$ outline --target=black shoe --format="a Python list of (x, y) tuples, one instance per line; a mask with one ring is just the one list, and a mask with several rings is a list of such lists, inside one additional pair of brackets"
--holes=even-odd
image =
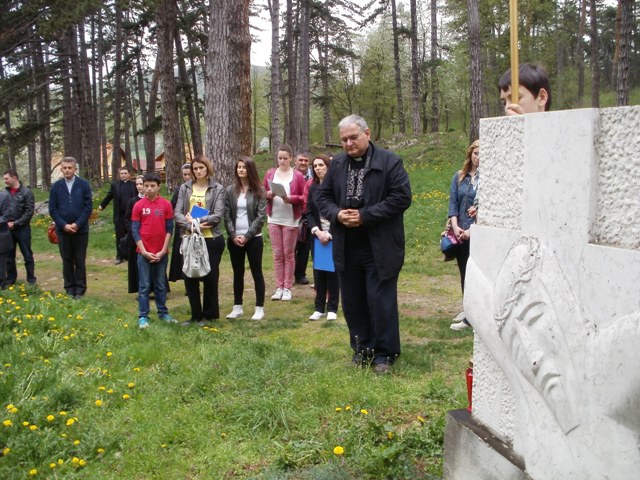
[(116, 258), (115, 262), (114, 260), (114, 265), (118, 265), (124, 262), (123, 261), (123, 260), (119, 258)]
[(298, 279), (296, 279), (296, 283), (302, 285), (308, 285), (309, 283), (309, 281), (307, 277), (306, 276)]

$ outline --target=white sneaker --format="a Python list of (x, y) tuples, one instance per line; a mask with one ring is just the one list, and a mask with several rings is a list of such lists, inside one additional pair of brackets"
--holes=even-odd
[(281, 300), (284, 301), (290, 301), (292, 297), (292, 293), (290, 289), (285, 289), (287, 288), (283, 289), (282, 294)]
[(327, 320), (331, 321), (332, 320), (336, 320), (337, 318), (337, 313), (335, 312), (328, 312), (327, 315)]
[(283, 295), (283, 289), (281, 288), (277, 288), (275, 292), (272, 296), (271, 299), (274, 300), (281, 300)]
[(251, 320), (258, 320), (258, 321), (263, 319), (265, 315), (264, 313), (264, 309), (265, 308), (256, 306), (254, 315), (251, 318)]
[(314, 312), (309, 318), (309, 320), (316, 321), (314, 320), (318, 320), (324, 316), (323, 312), (315, 311)]
[(450, 325), (450, 329), (457, 331), (460, 331), (470, 327), (470, 324), (469, 324), (464, 321), (460, 321), (460, 322), (453, 323)]
[(451, 321), (456, 322), (460, 322), (466, 319), (466, 315), (464, 311), (462, 311)]
[(242, 305), (234, 305), (232, 311), (225, 317), (228, 319), (236, 319), (240, 317), (244, 314)]

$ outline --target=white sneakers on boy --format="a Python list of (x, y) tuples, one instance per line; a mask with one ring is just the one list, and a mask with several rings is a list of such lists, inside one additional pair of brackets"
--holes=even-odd
[(337, 313), (335, 312), (328, 312), (327, 315), (327, 320), (329, 321), (336, 320), (337, 318)]

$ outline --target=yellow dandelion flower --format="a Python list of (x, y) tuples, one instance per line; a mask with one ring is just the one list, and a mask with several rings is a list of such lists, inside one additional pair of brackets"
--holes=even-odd
[(106, 353), (106, 357), (112, 357), (113, 355), (113, 353), (109, 351), (107, 352)]
[(51, 321), (55, 321), (55, 317), (51, 316), (47, 318), (49, 319), (47, 320)]
[(72, 426), (75, 422), (76, 421), (72, 418), (71, 418), (67, 420), (66, 423), (67, 426)]
[(30, 469), (29, 471), (29, 475), (32, 476), (36, 476), (38, 474), (38, 470), (34, 468), (35, 469)]
[(369, 414), (368, 410), (364, 409), (362, 409), (361, 408), (360, 413), (364, 415), (368, 415)]
[(73, 441), (73, 445), (75, 445), (76, 446), (80, 444), (80, 441), (76, 439), (76, 440)]
[(225, 432), (221, 432), (220, 437), (223, 438), (223, 439), (227, 437), (227, 434)]
[(388, 431), (386, 436), (387, 436), (388, 441), (389, 440), (391, 440), (395, 437), (394, 436), (393, 432), (389, 431)]
[(77, 457), (73, 457), (71, 461), (72, 464), (77, 465), (79, 462), (81, 460)]
[(344, 454), (345, 453), (345, 449), (341, 446), (336, 446), (335, 448), (334, 446), (333, 452), (335, 455), (340, 456)]
[(51, 414), (46, 417), (46, 419), (49, 423), (50, 422), (54, 420), (55, 420), (55, 416)]
[(37, 425), (30, 425), (29, 428), (31, 431), (35, 431), (39, 429), (38, 428)]
[(53, 462), (49, 464), (49, 466), (51, 469), (55, 469), (57, 466), (58, 465), (54, 462)]
[(96, 401), (95, 399), (95, 404), (97, 407), (101, 407), (103, 405), (103, 401), (99, 399), (97, 399)]
[(67, 414), (67, 412), (65, 411), (61, 411), (58, 413), (62, 416), (66, 416)]
[(105, 391), (106, 389), (107, 388), (103, 386), (99, 386), (98, 389), (100, 391)]
[(101, 455), (102, 454), (106, 451), (105, 450), (104, 448), (98, 448), (97, 450), (97, 454)]
[(126, 394), (123, 394), (122, 398), (126, 400), (130, 399), (130, 395)]
[(138, 367), (134, 367), (133, 370), (135, 372), (140, 372), (140, 368)]
[(16, 407), (12, 404), (8, 404), (6, 407), (7, 410), (11, 410)]
[(131, 382), (127, 384), (128, 388), (133, 388), (135, 387), (135, 383)]
[(161, 448), (165, 449), (167, 446), (166, 444), (161, 444)]
[(80, 459), (78, 463), (80, 465), (78, 466), (84, 467), (86, 464), (87, 463), (86, 460), (82, 459)]
[(113, 389), (109, 389), (108, 391), (107, 389), (107, 393), (112, 394), (114, 393), (114, 390)]
[(64, 460), (62, 459), (58, 459), (57, 461), (58, 465), (62, 465), (64, 464)]
[(346, 405), (348, 406), (345, 406), (345, 411), (349, 411), (351, 410), (351, 406), (350, 405)]
[(27, 421), (23, 421), (22, 424), (25, 427), (27, 427), (31, 424)]
[(423, 424), (425, 423), (425, 419), (423, 417), (419, 416), (417, 416), (417, 420), (421, 423)]
[(341, 412), (342, 410), (342, 408), (340, 407), (336, 407), (335, 410), (337, 412)]
[(66, 341), (70, 340), (70, 337), (66, 335), (62, 338)]
[(12, 450), (8, 447), (4, 447), (6, 448), (3, 448), (2, 453), (3, 456), (7, 456), (10, 452)]
[(15, 407), (12, 408), (8, 411), (11, 413), (17, 413), (18, 411), (19, 410)]

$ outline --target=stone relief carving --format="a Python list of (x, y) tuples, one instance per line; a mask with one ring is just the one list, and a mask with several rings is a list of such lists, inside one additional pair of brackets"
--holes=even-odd
[(583, 309), (573, 286), (568, 280), (556, 255), (536, 237), (522, 237), (510, 247), (494, 280), (479, 268), (472, 255), (467, 266), (467, 281), (474, 288), (468, 288), (465, 295), (465, 310), (475, 330), (506, 376), (515, 394), (517, 422), (513, 449), (524, 457), (527, 470), (535, 478), (627, 478), (629, 472), (640, 468), (640, 352), (637, 345), (640, 340), (640, 311), (630, 313), (601, 329)]

